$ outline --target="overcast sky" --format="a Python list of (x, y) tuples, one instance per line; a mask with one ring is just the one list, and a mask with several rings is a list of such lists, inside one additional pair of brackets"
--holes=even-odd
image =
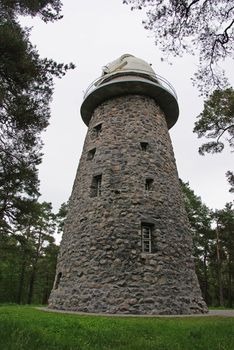
[[(197, 89), (193, 87), (190, 79), (197, 66), (197, 58), (190, 56), (172, 60), (173, 65), (162, 63), (160, 59), (162, 55), (154, 43), (152, 35), (143, 28), (141, 21), (144, 15), (141, 11), (130, 11), (130, 7), (122, 4), (122, 0), (96, 0), (82, 1), (64, 1), (63, 12), (64, 18), (58, 22), (46, 24), (37, 19), (24, 19), (23, 23), (33, 27), (31, 34), (31, 40), (36, 47), (42, 57), (52, 58), (58, 62), (74, 62), (77, 68), (70, 72), (61, 80), (56, 80), (54, 96), (51, 106), (52, 114), (49, 127), (43, 135), (45, 145), (43, 150), (44, 156), (39, 171), (41, 183), (41, 200), (51, 201), (56, 212), (63, 201), (67, 201), (70, 195), (87, 129), (80, 117), (80, 108), (83, 98), (83, 93), (91, 82), (101, 75), (101, 67), (125, 53), (130, 53), (149, 62), (156, 73), (166, 78), (174, 87), (178, 95), (180, 114), (178, 122), (170, 131), (180, 179), (189, 182), (191, 187), (210, 208), (222, 208), (227, 201), (233, 201), (233, 196), (228, 191), (228, 186), (225, 176), (226, 170), (234, 170), (233, 156), (228, 148), (223, 154), (200, 156), (197, 151), (201, 142), (192, 131), (196, 117), (201, 112), (203, 105), (203, 99), (199, 98)], [(224, 63), (227, 74), (232, 84), (234, 81), (232, 61)]]

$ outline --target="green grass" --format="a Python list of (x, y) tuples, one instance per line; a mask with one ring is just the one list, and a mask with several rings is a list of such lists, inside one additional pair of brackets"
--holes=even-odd
[(209, 310), (233, 310), (233, 308), (221, 306), (213, 306), (209, 307)]
[(215, 317), (179, 318), (128, 318), (89, 316), (85, 316), (44, 312), (28, 306), (12, 306), (0, 306), (0, 350), (7, 350), (105, 350), (109, 349), (114, 350), (213, 350), (234, 350), (234, 318)]

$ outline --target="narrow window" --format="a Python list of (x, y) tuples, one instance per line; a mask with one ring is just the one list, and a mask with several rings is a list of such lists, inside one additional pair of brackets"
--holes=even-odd
[(140, 143), (141, 147), (141, 149), (144, 153), (145, 152), (148, 150), (148, 145), (150, 145), (146, 142), (142, 142)]
[(89, 151), (88, 152), (87, 156), (87, 160), (92, 160), (94, 157), (96, 152), (96, 148), (94, 148)]
[(101, 196), (101, 189), (102, 179), (102, 175), (96, 175), (98, 176), (94, 176), (92, 181), (91, 188), (91, 197), (94, 197)]
[(55, 283), (55, 287), (53, 288), (58, 289), (59, 284), (62, 276), (62, 274), (60, 271), (57, 275), (56, 282)]
[(152, 189), (153, 183), (153, 179), (149, 178), (148, 177), (145, 181), (145, 190), (148, 191)]
[(152, 246), (151, 242), (152, 238), (152, 225), (146, 224), (142, 224), (141, 228), (142, 242), (142, 252), (147, 253), (151, 253), (152, 251), (151, 246)]
[(100, 134), (102, 130), (102, 123), (99, 124), (94, 127), (94, 133), (97, 138)]

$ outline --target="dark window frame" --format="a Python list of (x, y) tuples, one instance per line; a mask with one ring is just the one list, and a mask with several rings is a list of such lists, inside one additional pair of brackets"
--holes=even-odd
[(152, 239), (153, 235), (152, 233), (153, 229), (153, 225), (148, 223), (141, 223), (141, 239), (142, 253), (145, 253), (152, 254)]

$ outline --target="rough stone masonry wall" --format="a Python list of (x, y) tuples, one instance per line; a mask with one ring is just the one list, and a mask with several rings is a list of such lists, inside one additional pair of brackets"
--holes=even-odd
[[(165, 314), (186, 314), (207, 312), (206, 306), (202, 299), (194, 269), (192, 254), (192, 245), (171, 143), (164, 115), (153, 99), (143, 96), (130, 95), (107, 100), (95, 110), (89, 126), (72, 193), (57, 266), (57, 276), (62, 277), (56, 281), (50, 299), (49, 307), (53, 308), (100, 313)], [(152, 224), (152, 253), (142, 253), (141, 222)], [(93, 176), (102, 174), (101, 196), (90, 197)], [(145, 190), (145, 178), (153, 179), (152, 188)], [(95, 126), (102, 122), (102, 129), (98, 137), (95, 133)], [(141, 150), (141, 142), (148, 142), (148, 150)], [(89, 151), (97, 148), (93, 159), (89, 159)]]

